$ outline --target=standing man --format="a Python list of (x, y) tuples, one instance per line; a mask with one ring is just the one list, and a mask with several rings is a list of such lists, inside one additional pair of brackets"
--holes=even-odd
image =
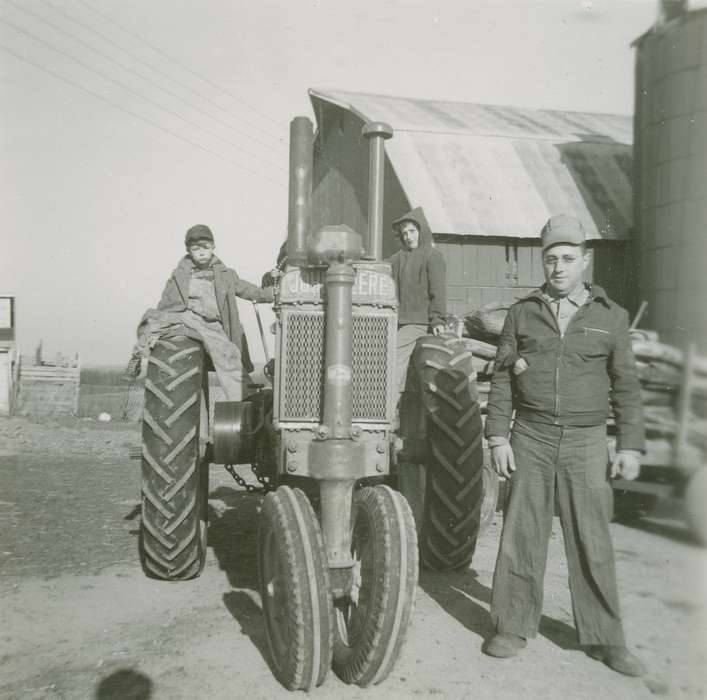
[(446, 310), (446, 273), (444, 257), (433, 247), (431, 230), (422, 208), (418, 206), (393, 222), (393, 229), (400, 242), (400, 249), (389, 258), (396, 287), (399, 305), (398, 314), (397, 357), (397, 381), (399, 394), (404, 391), (408, 364), (417, 340), (428, 333), (439, 335), (444, 329)]
[[(642, 664), (626, 647), (620, 612), (609, 526), (614, 500), (609, 478), (619, 476), (629, 480), (638, 477), (644, 434), (639, 382), (631, 348), (627, 312), (607, 297), (601, 288), (584, 284), (581, 277), (590, 260), (581, 223), (569, 215), (552, 216), (541, 232), (545, 285), (511, 307), (500, 339), (485, 428), (495, 472), (509, 480), (510, 487), (493, 584), (491, 615), (497, 631), (482, 647), (487, 654), (503, 658), (516, 655), (537, 632), (542, 611), (544, 572), (556, 498), (564, 537), (574, 618), (580, 644), (586, 645), (588, 654), (627, 676), (640, 676), (644, 671)], [(609, 402), (613, 405), (617, 436), (617, 454), (608, 467), (606, 425)], [(516, 419), (508, 442), (513, 409)]]

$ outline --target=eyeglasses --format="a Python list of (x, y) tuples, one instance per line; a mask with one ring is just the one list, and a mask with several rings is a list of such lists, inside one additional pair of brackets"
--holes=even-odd
[(549, 265), (556, 265), (560, 260), (564, 264), (568, 265), (573, 263), (577, 260), (577, 256), (571, 255), (564, 255), (560, 257), (552, 255), (548, 255), (543, 257), (544, 264)]

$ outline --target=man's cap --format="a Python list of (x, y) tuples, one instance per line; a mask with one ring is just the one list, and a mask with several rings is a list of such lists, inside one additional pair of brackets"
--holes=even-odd
[(541, 234), (542, 249), (544, 250), (552, 246), (559, 244), (582, 245), (585, 241), (585, 231), (581, 222), (577, 219), (569, 215), (561, 214), (550, 218), (542, 229)]
[(214, 237), (209, 227), (205, 225), (200, 224), (191, 227), (186, 233), (185, 240), (185, 245), (188, 247), (193, 243), (200, 240), (206, 240), (214, 242)]

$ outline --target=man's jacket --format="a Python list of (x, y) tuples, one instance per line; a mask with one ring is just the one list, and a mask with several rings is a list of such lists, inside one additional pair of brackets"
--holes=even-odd
[(399, 301), (398, 318), (399, 324), (428, 324), (432, 326), (444, 324), (446, 313), (446, 276), (445, 261), (443, 255), (433, 247), (431, 230), (422, 208), (418, 207), (393, 222), (394, 226), (404, 221), (414, 221), (420, 230), (418, 247), (411, 251), (400, 249), (387, 260), (391, 263)]
[[(643, 414), (638, 376), (631, 347), (627, 312), (607, 297), (599, 286), (591, 286), (591, 299), (571, 317), (565, 335), (561, 336), (553, 311), (543, 297), (542, 290), (537, 290), (511, 307), (500, 338), (488, 404), (488, 414), (485, 429), (486, 437), (508, 435), (513, 408), (517, 417), (532, 421), (567, 426), (593, 426), (603, 424), (608, 417), (610, 401), (613, 406), (617, 431), (617, 449), (644, 450)], [(519, 375), (513, 374), (513, 365), (522, 356), (529, 366)]]
[[(212, 266), (214, 273), (214, 285), (217, 304), (224, 331), (231, 341), (241, 349), (243, 367), (250, 372), (253, 368), (249, 355), (246, 339), (239, 318), (236, 297), (263, 302), (273, 302), (273, 288), (264, 289), (239, 278), (235, 270), (228, 268), (219, 258), (214, 258)], [(180, 261), (165, 285), (157, 310), (171, 312), (181, 312), (187, 309), (189, 298), (189, 285), (194, 264), (189, 256), (185, 256)]]

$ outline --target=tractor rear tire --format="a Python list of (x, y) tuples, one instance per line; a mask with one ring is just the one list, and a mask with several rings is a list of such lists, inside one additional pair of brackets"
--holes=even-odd
[(707, 500), (707, 463), (702, 468), (698, 468), (692, 475), (689, 480), (686, 487), (684, 509), (685, 507), (685, 517), (691, 531), (701, 544), (707, 545), (707, 512), (706, 508)]
[(199, 342), (182, 336), (159, 340), (151, 353), (145, 383), (145, 401), (142, 431), (142, 510), (139, 541), (140, 560), (145, 573), (152, 578), (173, 581), (192, 579), (201, 573), (206, 559), (208, 514), (208, 463), (204, 460), (208, 435), (208, 405), (204, 350)]
[(384, 485), (365, 487), (355, 491), (352, 508), (352, 554), (355, 562), (353, 575), (356, 588), (355, 601), (347, 596), (335, 602), (335, 622), (333, 667), (335, 672), (345, 683), (355, 683), (362, 687), (382, 682), (392, 670), (402, 651), (413, 610), (418, 571), (418, 557), (415, 527), (410, 506), (401, 494)]
[(471, 562), (480, 530), (484, 497), (482, 423), (471, 353), (457, 336), (428, 336), (419, 340), (411, 360), (411, 367), (415, 374), (415, 384), (425, 415), (424, 427), (428, 448), (424, 489), (425, 493), (421, 532), (419, 536), (421, 562), (425, 568), (436, 571), (464, 570)]
[(300, 489), (281, 486), (266, 495), (263, 501), (258, 532), (258, 560), (261, 596), (266, 632), (274, 674), (283, 686), (290, 690), (310, 690), (324, 681), (331, 665), (333, 628), (334, 617), (325, 548), (318, 521), (309, 500)]

